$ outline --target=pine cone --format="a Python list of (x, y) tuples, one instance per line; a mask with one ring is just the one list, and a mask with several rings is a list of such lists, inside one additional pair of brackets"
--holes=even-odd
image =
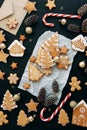
[(52, 93), (48, 95), (45, 101), (44, 105), (47, 107), (48, 107), (54, 104), (57, 99), (57, 96), (54, 94)]
[(32, 15), (27, 18), (26, 18), (24, 22), (25, 26), (28, 26), (26, 27), (30, 26), (35, 23), (38, 22), (38, 15), (36, 14), (34, 14)]
[(77, 11), (77, 14), (81, 16), (84, 16), (82, 15), (86, 14), (87, 10), (87, 4), (82, 5)]
[(40, 90), (39, 94), (37, 98), (38, 102), (42, 102), (42, 104), (45, 100), (45, 96), (46, 92), (45, 88), (44, 88), (40, 89)]
[(69, 24), (67, 27), (68, 30), (72, 32), (79, 33), (80, 31), (80, 26), (75, 24)]
[(52, 85), (53, 91), (53, 92), (58, 93), (59, 89), (59, 87), (57, 81), (54, 81)]
[(85, 33), (87, 33), (87, 19), (84, 19), (82, 23), (82, 31)]

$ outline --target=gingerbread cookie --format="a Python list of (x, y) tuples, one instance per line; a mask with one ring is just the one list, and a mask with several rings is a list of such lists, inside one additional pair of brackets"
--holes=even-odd
[(25, 89), (29, 89), (30, 88), (30, 84), (26, 82), (25, 84), (24, 82), (23, 88)]
[(26, 39), (25, 35), (20, 35), (20, 39), (19, 37), (20, 41), (22, 41), (22, 42)]
[(34, 111), (37, 112), (37, 106), (40, 104), (38, 102), (34, 102), (33, 98), (32, 100), (31, 98), (30, 102), (25, 104), (28, 108), (28, 112)]
[(45, 6), (49, 8), (49, 10), (51, 10), (56, 7), (55, 2), (55, 0), (48, 0), (47, 4)]
[(69, 84), (71, 87), (71, 89), (70, 89), (72, 92), (76, 90), (79, 90), (77, 91), (81, 90), (81, 86), (79, 84), (82, 82), (76, 78), (78, 77), (73, 76), (71, 79), (71, 83), (70, 81)]
[(35, 8), (36, 2), (34, 2), (28, 1), (24, 7), (24, 9), (26, 9), (29, 14), (33, 11), (37, 11), (36, 6)]
[(65, 125), (69, 123), (69, 119), (68, 115), (63, 108), (62, 110), (61, 108), (58, 119), (58, 123), (62, 125), (63, 126), (67, 126)]
[(57, 65), (58, 69), (68, 69), (69, 65), (71, 64), (68, 56), (66, 55), (60, 55), (59, 59), (58, 60)]
[(43, 43), (42, 44), (42, 48), (43, 48), (49, 52), (53, 59), (55, 59), (55, 56), (56, 58), (59, 54), (58, 40), (58, 32), (54, 32), (52, 36), (49, 38)]
[(7, 63), (7, 59), (9, 55), (10, 54), (5, 53), (2, 49), (0, 52), (0, 62), (2, 62)]
[(20, 110), (17, 121), (17, 125), (22, 126), (20, 127), (25, 127), (29, 122), (28, 118), (24, 111), (22, 110)]
[(38, 81), (42, 78), (43, 74), (38, 68), (36, 68), (38, 67), (33, 64), (29, 64), (29, 71), (28, 69), (29, 73), (29, 80), (34, 81)]
[(85, 38), (84, 39), (83, 35), (79, 34), (81, 35), (79, 35), (73, 39), (71, 40), (72, 48), (75, 50), (82, 52), (84, 52), (86, 48), (87, 44)]
[(40, 66), (42, 67), (40, 68), (48, 69), (54, 66), (55, 64), (53, 59), (52, 58), (52, 57), (48, 51), (49, 50), (43, 49), (45, 48), (40, 47), (38, 51), (37, 58), (35, 62), (37, 64)]
[(87, 106), (86, 102), (82, 99), (73, 109), (72, 122), (72, 124), (79, 126), (86, 127), (87, 129)]
[(10, 65), (12, 69), (16, 69), (18, 67), (16, 62), (12, 62), (12, 64)]
[(18, 23), (16, 19), (14, 18), (9, 18), (7, 22), (8, 23), (6, 23), (9, 28), (10, 29), (14, 28), (15, 29), (17, 27)]
[(4, 109), (2, 110), (6, 110), (11, 111), (15, 108), (17, 108), (17, 106), (13, 98), (13, 96), (8, 89), (4, 95), (3, 100), (1, 107)]
[(10, 84), (17, 84), (17, 82), (19, 79), (19, 78), (16, 73), (14, 74), (10, 73), (9, 77), (6, 79), (8, 79)]
[(4, 124), (8, 124), (10, 122), (5, 118), (7, 118), (7, 114), (3, 114), (5, 113), (2, 111), (0, 111), (0, 126), (2, 126)]
[(67, 54), (67, 53), (69, 49), (64, 45), (65, 46), (63, 46), (60, 48), (59, 49), (60, 54)]
[(17, 41), (19, 40), (14, 40), (8, 48), (10, 55), (14, 57), (22, 57), (24, 54), (26, 48), (23, 46), (22, 42)]
[(42, 69), (42, 73), (46, 75), (47, 76), (51, 74), (52, 70), (51, 68), (49, 69)]

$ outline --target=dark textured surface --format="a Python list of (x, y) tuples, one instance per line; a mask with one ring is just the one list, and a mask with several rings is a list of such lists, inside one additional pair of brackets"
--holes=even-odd
[[(3, 96), (7, 89), (9, 89), (12, 94), (19, 93), (20, 91), (21, 95), (21, 99), (20, 102), (16, 103), (18, 104), (18, 108), (13, 110), (12, 112), (4, 111), (8, 114), (9, 124), (7, 125), (2, 125), (4, 126), (0, 127), (0, 130), (5, 129), (9, 129), (9, 130), (13, 128), (18, 130), (23, 128), (21, 127), (16, 125), (17, 123), (17, 117), (20, 110), (23, 109), (26, 113), (28, 116), (27, 108), (25, 105), (25, 103), (29, 101), (32, 97), (36, 102), (37, 100), (38, 99), (25, 91), (23, 91), (17, 88), (20, 81), (19, 81), (17, 85), (16, 84), (14, 89), (13, 90), (7, 79), (10, 73), (17, 73), (17, 74), (20, 78), (21, 79), (23, 73), (27, 62), (32, 53), (38, 38), (39, 38), (41, 34), (48, 30), (54, 31), (58, 31), (60, 35), (61, 34), (71, 39), (78, 35), (68, 31), (66, 26), (63, 26), (58, 22), (59, 18), (53, 17), (48, 18), (47, 21), (50, 22), (54, 22), (55, 24), (55, 26), (51, 28), (46, 26), (42, 23), (42, 16), (46, 13), (52, 12), (61, 13), (72, 14), (76, 14), (77, 10), (82, 4), (87, 3), (87, 0), (56, 0), (56, 6), (58, 6), (51, 11), (49, 11), (44, 5), (46, 4), (47, 0), (30, 0), (33, 1), (37, 1), (36, 7), (38, 11), (37, 12), (33, 12), (30, 14), (38, 14), (39, 18), (39, 22), (36, 24), (32, 26), (33, 30), (33, 32), (31, 35), (27, 35), (26, 33), (26, 38), (27, 38), (24, 43), (25, 48), (26, 46), (26, 51), (24, 57), (20, 58), (9, 57), (8, 59), (8, 63), (7, 64), (3, 63), (0, 62), (0, 70), (1, 70), (6, 73), (5, 78), (5, 80), (0, 80), (0, 105), (2, 102)], [(70, 86), (68, 84), (72, 76), (76, 76), (81, 80), (81, 84), (82, 90), (78, 92), (78, 91), (73, 92), (71, 97), (70, 99), (63, 107), (68, 114), (71, 122), (72, 116), (72, 110), (69, 106), (69, 101), (74, 100), (77, 102), (78, 102), (82, 99), (84, 99), (87, 103), (87, 88), (84, 84), (85, 81), (87, 81), (87, 76), (85, 73), (84, 75), (84, 70), (83, 70), (78, 67), (78, 63), (83, 60), (86, 60), (86, 65), (87, 63), (87, 58), (85, 55), (85, 53), (82, 53), (78, 52), (74, 59), (74, 60), (70, 74), (66, 85), (63, 91), (60, 103), (62, 100), (70, 90)], [(50, 122), (49, 123), (43, 122), (40, 120), (39, 115), (40, 111), (43, 107), (43, 105), (41, 103), (38, 107), (37, 117), (36, 117), (35, 121), (31, 123), (24, 128), (26, 130), (35, 130), (35, 129), (39, 130), (43, 129), (44, 130), (54, 130), (52, 129), (59, 130), (66, 130), (64, 129), (70, 130), (71, 128), (74, 129), (86, 129), (81, 127), (73, 125), (70, 123), (66, 125), (68, 126), (62, 127), (61, 125), (57, 124), (57, 120), (58, 116), (57, 116)], [(25, 34), (25, 27), (23, 23), (22, 24), (16, 36), (12, 35), (9, 33), (5, 31), (4, 32), (6, 36), (7, 41), (5, 42), (7, 47), (9, 46), (11, 42), (15, 39), (19, 39), (20, 34)], [(87, 17), (87, 13), (81, 20), (73, 19), (67, 19), (67, 24), (73, 23), (71, 24), (77, 24), (81, 26), (83, 19), (85, 19)], [(12, 70), (10, 66), (10, 65), (12, 62), (13, 61), (18, 63), (18, 67), (16, 70)], [(50, 112), (47, 111), (45, 116), (47, 117), (48, 116), (54, 111), (57, 106), (53, 105), (51, 108), (52, 111)], [(30, 43), (29, 44), (29, 39), (33, 39), (34, 40)], [(63, 6), (63, 10), (60, 10), (60, 7)], [(28, 13), (25, 18), (26, 18), (30, 15)], [(8, 52), (6, 48), (4, 52)], [(1, 108), (0, 108), (1, 111), (3, 109)], [(83, 34), (83, 35), (87, 35), (87, 34)], [(30, 113), (33, 114), (33, 113), (34, 112)]]

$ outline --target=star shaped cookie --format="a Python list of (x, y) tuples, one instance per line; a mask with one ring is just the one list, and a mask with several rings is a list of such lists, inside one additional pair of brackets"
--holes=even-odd
[(23, 88), (25, 89), (29, 89), (30, 88), (30, 84), (26, 82), (25, 84), (24, 82)]
[(58, 66), (57, 64), (58, 69), (68, 69), (68, 68), (71, 63), (70, 64), (69, 56), (65, 55), (60, 55), (60, 56), (58, 60)]
[(4, 77), (5, 73), (0, 70), (0, 79), (3, 80), (4, 80)]
[(51, 10), (56, 7), (55, 2), (54, 4), (55, 0), (48, 0), (47, 4), (45, 6), (49, 8), (49, 10)]
[(60, 54), (67, 54), (68, 49), (69, 50), (64, 44), (64, 46), (60, 48)]
[(35, 8), (36, 2), (34, 2), (28, 1), (24, 7), (24, 9), (26, 9), (29, 14), (33, 11), (37, 11), (36, 6)]
[(25, 35), (20, 35), (20, 38), (19, 38), (22, 42), (26, 39)]
[(16, 62), (12, 62), (12, 64), (10, 65), (12, 69), (16, 69), (17, 67), (17, 63)]
[(34, 111), (37, 112), (37, 106), (40, 104), (38, 102), (34, 102), (32, 98), (30, 101), (30, 102), (25, 104), (28, 108), (28, 112)]
[(0, 62), (8, 63), (7, 62), (7, 57), (10, 55), (5, 53), (4, 53), (2, 49), (0, 52)]
[(19, 78), (16, 73), (14, 74), (10, 73), (9, 77), (6, 79), (8, 79), (10, 84), (17, 84), (17, 82), (19, 79)]

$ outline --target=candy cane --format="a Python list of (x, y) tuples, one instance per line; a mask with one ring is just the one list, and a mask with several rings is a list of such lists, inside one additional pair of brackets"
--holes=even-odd
[(72, 18), (81, 19), (81, 16), (77, 15), (65, 14), (52, 13), (48, 13), (44, 15), (42, 19), (43, 23), (47, 26), (53, 27), (55, 25), (52, 23), (47, 23), (46, 20), (47, 17), (51, 16), (55, 17), (53, 16), (59, 17), (68, 18)]
[(52, 114), (50, 117), (46, 118), (45, 119), (43, 115), (46, 110), (45, 106), (41, 111), (40, 114), (40, 119), (43, 121), (48, 122), (52, 120), (56, 115), (58, 112), (66, 102), (71, 96), (71, 93), (68, 93), (66, 97), (64, 99), (56, 109)]

